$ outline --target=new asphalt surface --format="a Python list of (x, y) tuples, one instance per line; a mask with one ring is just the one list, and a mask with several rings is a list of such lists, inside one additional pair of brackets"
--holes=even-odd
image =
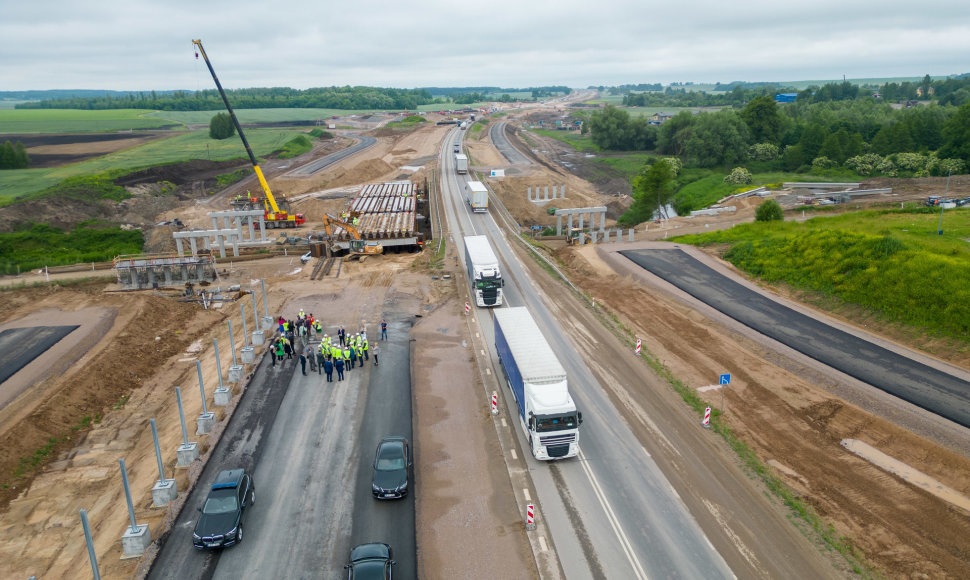
[(850, 376), (965, 427), (970, 427), (970, 384), (959, 378), (821, 322), (761, 295), (722, 275), (677, 248), (652, 250), (632, 250), (618, 252), (638, 265), (725, 314), (775, 340)]

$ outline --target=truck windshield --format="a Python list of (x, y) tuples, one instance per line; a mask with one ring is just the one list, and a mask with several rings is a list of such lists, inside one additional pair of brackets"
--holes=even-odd
[(536, 416), (536, 432), (545, 432), (577, 428), (578, 423), (576, 414), (572, 414), (551, 416)]
[(494, 277), (492, 278), (484, 278), (477, 280), (476, 285), (477, 289), (485, 289), (498, 288), (503, 286), (501, 278)]

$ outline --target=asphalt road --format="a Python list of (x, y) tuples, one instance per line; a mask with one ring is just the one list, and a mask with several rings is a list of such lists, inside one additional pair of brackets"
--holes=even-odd
[(765, 335), (850, 376), (965, 427), (970, 427), (970, 386), (961, 379), (823, 323), (757, 293), (718, 273), (680, 250), (633, 250), (619, 252), (640, 266), (720, 311)]
[[(731, 578), (734, 574), (710, 542), (656, 464), (621, 417), (568, 339), (561, 334), (556, 316), (539, 298), (541, 294), (513, 252), (490, 214), (471, 214), (461, 199), (462, 178), (454, 174), (451, 155), (442, 154), (445, 206), (458, 255), (464, 257), (462, 235), (487, 234), (504, 268), (506, 306), (527, 306), (569, 374), (571, 394), (585, 417), (580, 433), (581, 458), (552, 463), (526, 458), (566, 578), (644, 578), (671, 577), (700, 578)], [(477, 309), (480, 327), (496, 372), (500, 373), (495, 352), (492, 316), (488, 310)], [(501, 389), (509, 410), (516, 407), (507, 389)], [(521, 428), (515, 426), (521, 449), (528, 449)]]
[[(409, 367), (409, 322), (389, 322), (389, 342), (381, 345), (381, 365), (364, 374), (359, 368), (345, 372), (345, 381), (329, 383), (319, 374), (302, 375), (296, 358), (273, 370), (265, 360), (232, 418), (151, 571), (151, 578), (340, 578), (351, 548), (359, 543), (383, 541), (395, 548), (395, 578), (416, 578), (414, 494), (399, 502), (377, 502), (370, 494), (372, 455), (380, 438), (390, 433), (411, 437), (410, 388), (409, 373), (400, 371)], [(244, 543), (216, 552), (197, 552), (191, 545), (191, 535), (200, 506), (217, 471), (239, 465), (253, 470), (257, 499), (245, 517)]]
[(505, 134), (507, 122), (500, 121), (492, 124), (489, 135), (493, 144), (506, 159), (513, 165), (528, 165), (533, 163), (531, 159), (522, 153), (512, 145)]
[(360, 142), (353, 146), (331, 154), (303, 165), (288, 172), (286, 175), (291, 176), (307, 176), (318, 172), (334, 163), (359, 152), (373, 145), (377, 140), (373, 137), (360, 137)]
[(2, 383), (66, 336), (80, 326), (71, 324), (70, 326), (42, 326), (23, 328), (10, 328), (0, 332), (0, 351), (3, 355), (0, 365), (0, 383)]

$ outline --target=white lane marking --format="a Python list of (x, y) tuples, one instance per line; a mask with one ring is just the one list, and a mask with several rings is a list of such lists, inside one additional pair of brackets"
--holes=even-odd
[(539, 536), (538, 541), (540, 545), (540, 551), (547, 551), (547, 547), (546, 542), (544, 536)]
[(526, 500), (531, 502), (531, 496), (528, 488), (523, 488), (523, 493)]
[(618, 540), (637, 578), (644, 580), (648, 578), (644, 571), (628, 538), (623, 530), (598, 481), (591, 469), (581, 449), (579, 455), (580, 463), (591, 485), (596, 496), (599, 501)]
[(516, 449), (510, 449), (513, 460), (517, 460), (517, 454), (515, 450)]
[(488, 375), (492, 374), (490, 373), (490, 369), (488, 368), (485, 369), (487, 375)]
[(480, 334), (477, 332), (476, 331), (475, 336), (476, 338), (480, 338)]
[(508, 427), (507, 423), (504, 417), (501, 420), (503, 427), (506, 428)]
[(486, 354), (484, 350), (482, 350), (480, 351), (482, 356), (485, 356)]

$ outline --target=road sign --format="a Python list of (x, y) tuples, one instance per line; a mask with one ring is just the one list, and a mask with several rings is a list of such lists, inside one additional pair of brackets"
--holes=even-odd
[(719, 377), (719, 384), (722, 385), (729, 385), (731, 381), (731, 375), (729, 374), (721, 374)]

